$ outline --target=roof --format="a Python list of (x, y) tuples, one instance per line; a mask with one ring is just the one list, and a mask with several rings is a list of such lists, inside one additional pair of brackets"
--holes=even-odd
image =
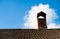
[(35, 29), (0, 29), (0, 39), (60, 39), (60, 29), (39, 29), (41, 30)]
[(45, 17), (47, 15), (42, 11), (38, 13), (37, 16), (37, 17), (41, 16)]

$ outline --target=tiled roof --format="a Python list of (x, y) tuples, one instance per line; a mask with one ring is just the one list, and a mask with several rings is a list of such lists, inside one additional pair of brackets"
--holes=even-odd
[(35, 29), (0, 29), (0, 39), (60, 39), (60, 29), (39, 29), (41, 30)]

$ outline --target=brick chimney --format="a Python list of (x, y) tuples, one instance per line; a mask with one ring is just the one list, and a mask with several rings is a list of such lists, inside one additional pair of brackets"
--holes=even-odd
[(47, 28), (46, 23), (46, 14), (45, 13), (41, 11), (41, 13), (40, 11), (37, 15), (38, 25), (38, 29), (46, 29)]

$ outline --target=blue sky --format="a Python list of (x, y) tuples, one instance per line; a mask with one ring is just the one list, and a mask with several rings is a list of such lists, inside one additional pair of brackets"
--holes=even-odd
[[(28, 12), (31, 8), (31, 7), (35, 5), (39, 5), (40, 3), (45, 4), (49, 4), (51, 6), (49, 7), (55, 9), (58, 16), (60, 17), (60, 0), (0, 0), (0, 28), (23, 28), (24, 26), (23, 27), (24, 21), (23, 17), (24, 19), (24, 17)], [(60, 18), (58, 18), (55, 22), (55, 23), (60, 24)]]

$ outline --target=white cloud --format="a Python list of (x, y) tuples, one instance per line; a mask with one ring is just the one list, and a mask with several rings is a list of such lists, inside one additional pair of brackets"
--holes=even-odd
[(29, 10), (28, 14), (24, 17), (25, 23), (24, 24), (24, 28), (28, 28), (32, 29), (30, 28), (37, 29), (38, 28), (37, 24), (37, 20), (36, 16), (37, 18), (37, 13), (39, 13), (41, 11), (45, 12), (47, 14), (46, 18), (47, 20), (47, 24), (49, 24), (48, 28), (49, 26), (50, 28), (51, 23), (53, 23), (55, 19), (59, 18), (58, 17), (54, 9), (50, 8), (49, 5), (50, 4), (42, 5), (44, 4), (40, 4), (37, 6), (33, 6), (32, 5), (31, 10)]
[(60, 28), (60, 24), (52, 23), (46, 26), (48, 26), (48, 29), (56, 29)]
[(43, 16), (41, 16), (37, 18), (41, 18), (44, 19), (44, 17)]

